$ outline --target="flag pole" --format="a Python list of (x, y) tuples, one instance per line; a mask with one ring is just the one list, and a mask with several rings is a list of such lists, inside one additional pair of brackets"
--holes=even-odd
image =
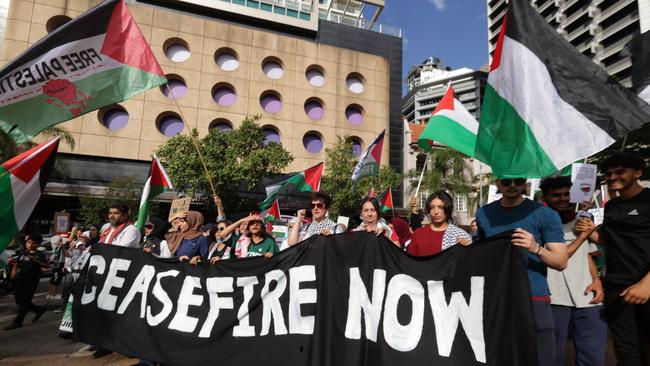
[(173, 91), (171, 87), (170, 88), (168, 83), (164, 85), (166, 85), (171, 96), (181, 116), (181, 119), (184, 125), (187, 129), (190, 137), (196, 150), (203, 167), (214, 197), (218, 196), (217, 194), (206, 164), (195, 137), (192, 136), (190, 127), (187, 123), (184, 115), (181, 108), (176, 99)]
[(429, 153), (427, 153), (425, 159), (422, 171), (418, 181), (417, 187), (415, 193), (416, 198), (417, 198), (420, 188), (424, 173), (426, 169), (428, 160), (429, 158)]

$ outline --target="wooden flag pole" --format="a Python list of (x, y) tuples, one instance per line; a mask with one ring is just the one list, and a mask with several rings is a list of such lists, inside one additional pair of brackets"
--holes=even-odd
[(415, 197), (417, 198), (421, 184), (425, 170), (426, 170), (427, 164), (429, 157), (429, 153), (427, 153), (425, 159), (422, 171), (418, 181), (417, 187), (415, 193)]

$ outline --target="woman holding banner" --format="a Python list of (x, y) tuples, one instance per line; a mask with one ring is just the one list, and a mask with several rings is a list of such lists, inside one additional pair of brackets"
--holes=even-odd
[(190, 261), (191, 264), (196, 264), (202, 258), (206, 258), (208, 253), (209, 244), (208, 240), (199, 229), (204, 221), (203, 215), (199, 212), (195, 211), (188, 211), (179, 221), (179, 225), (180, 233), (172, 238), (169, 244), (172, 254), (181, 261)]
[(373, 232), (379, 235), (383, 234), (396, 245), (400, 247), (399, 239), (396, 234), (388, 225), (385, 220), (381, 218), (379, 202), (374, 198), (368, 197), (363, 199), (360, 206), (360, 216), (362, 223), (350, 231), (364, 231)]

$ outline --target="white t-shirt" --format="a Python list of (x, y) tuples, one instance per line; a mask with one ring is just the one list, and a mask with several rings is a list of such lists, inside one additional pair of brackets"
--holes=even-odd
[[(551, 294), (551, 304), (580, 308), (596, 306), (601, 304), (590, 304), (589, 302), (593, 300), (594, 295), (592, 291), (586, 295), (584, 293), (585, 289), (592, 283), (592, 278), (589, 269), (590, 253), (596, 252), (598, 249), (596, 245), (586, 240), (569, 259), (566, 269), (561, 272), (548, 268), (547, 280)], [(574, 220), (563, 225), (564, 237), (567, 244), (571, 243), (576, 237), (573, 231), (575, 220)]]
[[(141, 235), (139, 230), (132, 224), (125, 227), (110, 244), (125, 247), (137, 248), (139, 244)], [(116, 228), (112, 228), (108, 236), (109, 238), (114, 229)]]

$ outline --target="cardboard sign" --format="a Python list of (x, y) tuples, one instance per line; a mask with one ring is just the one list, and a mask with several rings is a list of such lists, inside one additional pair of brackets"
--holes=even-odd
[(171, 220), (172, 217), (178, 214), (183, 213), (189, 211), (190, 205), (192, 198), (190, 197), (186, 197), (184, 198), (174, 199), (171, 204), (170, 212), (169, 215), (168, 220)]
[(54, 233), (66, 233), (69, 231), (70, 215), (69, 213), (65, 212), (55, 212), (54, 217)]
[(571, 177), (572, 185), (570, 192), (570, 202), (575, 203), (580, 203), (586, 201), (591, 201), (595, 189), (597, 169), (597, 166), (593, 164), (579, 163), (572, 163), (572, 173)]

